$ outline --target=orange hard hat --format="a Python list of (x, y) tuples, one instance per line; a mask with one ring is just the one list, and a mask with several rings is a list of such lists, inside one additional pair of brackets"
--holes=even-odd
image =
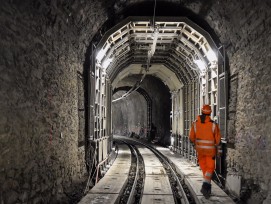
[(203, 114), (207, 114), (207, 115), (211, 114), (212, 111), (210, 105), (205, 104), (205, 106), (204, 104), (201, 110)]

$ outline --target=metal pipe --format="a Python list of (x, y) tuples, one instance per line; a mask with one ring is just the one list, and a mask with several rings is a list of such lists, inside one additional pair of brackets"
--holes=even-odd
[(98, 180), (98, 174), (99, 176), (98, 172), (99, 174), (99, 169), (102, 164), (106, 161), (108, 160), (108, 155), (104, 160), (99, 163), (96, 168), (96, 175), (95, 186), (97, 184)]

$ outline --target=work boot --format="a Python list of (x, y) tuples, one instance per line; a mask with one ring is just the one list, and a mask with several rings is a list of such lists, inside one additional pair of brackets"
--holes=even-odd
[(211, 184), (207, 183), (208, 182), (203, 182), (203, 184), (200, 192), (201, 192), (206, 199), (209, 199), (211, 194)]

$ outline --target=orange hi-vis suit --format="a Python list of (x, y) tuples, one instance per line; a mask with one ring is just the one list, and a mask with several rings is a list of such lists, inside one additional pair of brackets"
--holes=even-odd
[(211, 119), (209, 115), (207, 115), (201, 116), (203, 115), (197, 117), (197, 120), (192, 123), (192, 126), (190, 130), (190, 141), (195, 144), (195, 146), (198, 156), (199, 165), (203, 172), (204, 182), (206, 182), (211, 183), (211, 179), (215, 169), (215, 156), (217, 152), (217, 148), (220, 144), (221, 138), (220, 131), (218, 125), (213, 121)]

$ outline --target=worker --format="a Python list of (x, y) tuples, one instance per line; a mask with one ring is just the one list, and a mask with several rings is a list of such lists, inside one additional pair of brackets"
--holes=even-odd
[(190, 140), (196, 149), (198, 157), (198, 161), (201, 169), (203, 173), (203, 182), (202, 186), (201, 191), (205, 198), (209, 198), (211, 194), (211, 179), (215, 169), (215, 159), (216, 155), (219, 156), (222, 154), (220, 143), (221, 139), (220, 131), (218, 126), (215, 122), (211, 120), (210, 115), (212, 111), (210, 105), (203, 105), (201, 112), (203, 114), (198, 116), (196, 121), (193, 122), (190, 131), (190, 137), (189, 135)]

